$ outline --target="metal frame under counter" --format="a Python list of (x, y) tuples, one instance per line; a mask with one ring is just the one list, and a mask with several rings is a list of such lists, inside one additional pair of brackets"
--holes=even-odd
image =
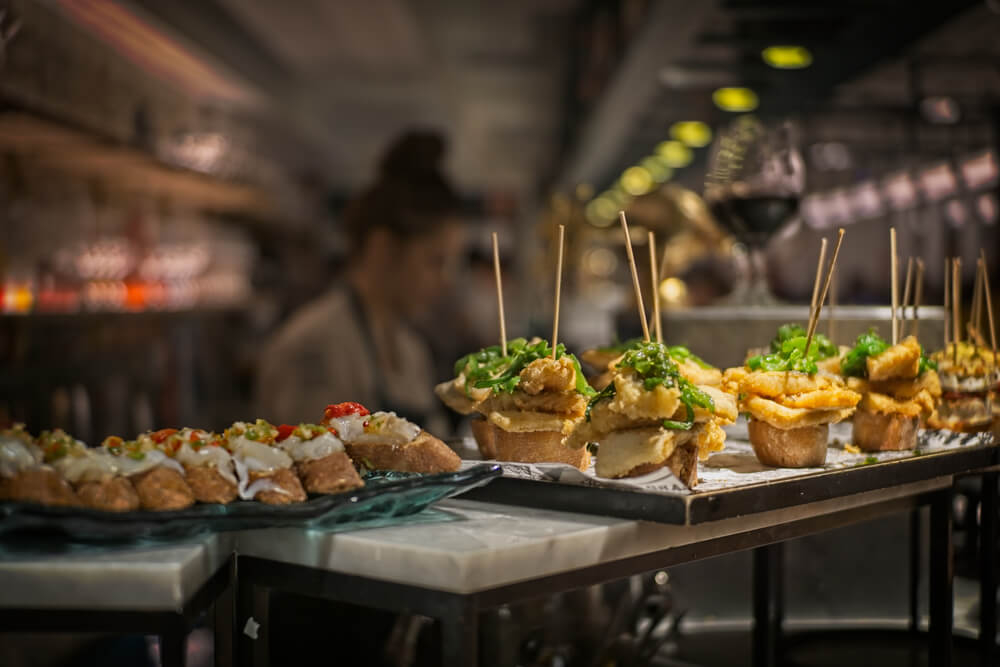
[(233, 538), (225, 534), (207, 534), (177, 541), (126, 545), (78, 545), (69, 548), (56, 544), (25, 539), (14, 544), (0, 544), (0, 633), (70, 632), (112, 634), (147, 634), (159, 636), (160, 660), (163, 667), (182, 667), (185, 663), (186, 639), (195, 622), (205, 612), (214, 613), (215, 639), (215, 665), (232, 665), (235, 564)]
[[(754, 666), (777, 665), (782, 643), (781, 542), (895, 513), (930, 506), (930, 626), (927, 636), (930, 665), (951, 665), (952, 640), (952, 592), (951, 511), (953, 475), (929, 475), (925, 479), (688, 526), (669, 525), (458, 500), (439, 504), (436, 511), (444, 513), (441, 522), (399, 526), (345, 534), (304, 533), (282, 529), (244, 533), (239, 537), (237, 615), (236, 628), (253, 619), (259, 626), (255, 639), (243, 634), (234, 641), (241, 665), (269, 665), (268, 624), (269, 595), (279, 590), (393, 611), (426, 615), (440, 620), (444, 665), (474, 665), (478, 663), (478, 615), (481, 610), (623, 578), (634, 574), (754, 548)], [(982, 579), (983, 623), (996, 619), (995, 574), (990, 560)], [(984, 664), (991, 664), (994, 649), (992, 632), (982, 640)], [(995, 499), (989, 510), (983, 531), (995, 531)], [(985, 474), (996, 486), (996, 471)]]

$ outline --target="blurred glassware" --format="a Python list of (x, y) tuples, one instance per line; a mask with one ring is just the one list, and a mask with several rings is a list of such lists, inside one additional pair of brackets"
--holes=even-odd
[(711, 150), (705, 184), (705, 198), (716, 220), (746, 246), (748, 252), (744, 269), (744, 279), (725, 300), (730, 303), (762, 305), (779, 303), (767, 284), (764, 249), (768, 241), (795, 217), (805, 185), (805, 165), (795, 141), (795, 128), (789, 120), (770, 127), (766, 126), (753, 116), (741, 116), (719, 133)]

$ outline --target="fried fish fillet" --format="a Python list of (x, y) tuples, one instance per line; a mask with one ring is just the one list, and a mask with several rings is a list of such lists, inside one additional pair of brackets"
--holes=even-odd
[(677, 363), (678, 369), (682, 376), (697, 385), (705, 385), (717, 387), (721, 386), (723, 379), (722, 371), (716, 368), (704, 368), (691, 359), (685, 359)]
[(896, 378), (914, 378), (918, 375), (921, 350), (919, 344), (914, 336), (909, 336), (899, 343), (888, 348), (880, 354), (868, 357), (866, 361), (868, 379), (872, 381), (884, 380)]
[(602, 439), (594, 472), (600, 477), (617, 478), (629, 476), (639, 471), (645, 472), (665, 463), (679, 445), (688, 442), (697, 435), (696, 427), (689, 431), (673, 431), (658, 427), (643, 428), (618, 431), (605, 435)]
[(464, 372), (457, 377), (439, 384), (435, 388), (435, 394), (451, 409), (463, 415), (468, 415), (475, 411), (477, 405), (490, 395), (490, 390), (467, 386)]
[(547, 431), (556, 431), (567, 435), (573, 427), (576, 420), (552, 413), (514, 410), (516, 411), (492, 411), (485, 415), (490, 423), (508, 432)]
[(501, 393), (493, 395), (481, 403), (478, 408), (481, 412), (486, 413), (497, 411), (502, 412), (508, 412), (520, 410), (531, 412), (541, 412), (557, 414), (567, 418), (577, 418), (583, 416), (586, 409), (587, 401), (585, 397), (574, 390), (569, 392), (547, 392), (536, 394), (529, 394), (519, 390), (509, 393)]
[(746, 374), (739, 383), (739, 391), (748, 394), (754, 394), (766, 398), (776, 398), (788, 395), (802, 394), (825, 389), (834, 386), (843, 386), (843, 382), (839, 377), (821, 372), (813, 374), (791, 371), (754, 371)]
[(890, 396), (877, 392), (872, 391), (865, 394), (859, 407), (868, 412), (884, 414), (898, 414), (910, 417), (915, 417), (921, 415), (924, 409), (920, 403), (911, 400), (899, 401)]
[(616, 390), (616, 394), (610, 403), (609, 408), (613, 411), (627, 416), (633, 419), (671, 419), (676, 412), (680, 403), (680, 391), (675, 387), (666, 387), (660, 384), (648, 390), (633, 369), (625, 369), (615, 377), (614, 381)]
[(791, 408), (816, 409), (849, 408), (856, 406), (861, 399), (861, 394), (845, 387), (831, 386), (826, 388), (793, 395), (785, 395), (778, 400), (783, 406)]
[(726, 436), (725, 432), (717, 421), (713, 420), (696, 427), (695, 440), (695, 444), (698, 450), (698, 458), (705, 461), (712, 452), (720, 451), (724, 449)]
[(767, 423), (779, 429), (788, 429), (839, 422), (848, 417), (854, 412), (854, 408), (815, 409), (795, 408), (786, 407), (775, 401), (758, 396), (751, 396), (745, 402), (745, 406), (754, 418)]
[[(694, 405), (695, 421), (702, 422), (712, 420), (730, 423), (736, 420), (738, 416), (737, 400), (733, 395), (713, 386), (702, 385), (697, 387), (713, 400), (713, 410)], [(686, 418), (684, 405), (681, 405), (675, 414), (674, 419), (682, 419)]]
[(564, 356), (557, 359), (547, 357), (535, 360), (530, 363), (520, 372), (518, 388), (526, 394), (536, 395), (544, 391), (551, 392), (568, 392), (575, 391), (576, 383), (576, 369), (569, 356)]

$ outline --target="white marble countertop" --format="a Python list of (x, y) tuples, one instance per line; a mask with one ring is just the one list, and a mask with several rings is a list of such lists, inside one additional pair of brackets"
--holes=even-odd
[(695, 526), (677, 526), (459, 500), (445, 501), (397, 525), (337, 532), (283, 528), (206, 535), (173, 542), (65, 549), (18, 543), (17, 550), (0, 543), (0, 607), (108, 610), (179, 610), (233, 553), (454, 593), (472, 593), (653, 552), (909, 496), (950, 486), (951, 477), (942, 478)]
[(25, 541), (16, 542), (15, 548), (8, 544), (0, 544), (0, 607), (13, 608), (152, 611), (178, 611), (227, 560), (234, 551), (234, 537), (230, 534), (207, 534), (202, 536), (168, 542), (110, 546), (89, 545), (72, 547), (70, 551)]
[(457, 593), (473, 593), (657, 551), (893, 500), (951, 486), (950, 476), (922, 482), (694, 526), (678, 526), (460, 500), (440, 502), (418, 523), (338, 533), (289, 529), (270, 529), (240, 533), (236, 539), (239, 554), (353, 575)]

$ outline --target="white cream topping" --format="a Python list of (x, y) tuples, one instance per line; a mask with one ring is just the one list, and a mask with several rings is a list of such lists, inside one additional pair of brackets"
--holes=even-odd
[(0, 436), (0, 476), (11, 477), (25, 470), (40, 466), (43, 460), (43, 453), (40, 448), (32, 443), (23, 441), (19, 438), (7, 436)]
[[(367, 443), (397, 445), (402, 445), (415, 439), (421, 433), (421, 428), (405, 419), (398, 416), (393, 412), (377, 412), (367, 416), (349, 415), (330, 420), (329, 424), (336, 429), (340, 438), (346, 443)], [(365, 423), (369, 424), (366, 429)]]
[(189, 443), (185, 442), (175, 454), (176, 460), (185, 465), (196, 467), (206, 466), (215, 468), (218, 473), (225, 479), (234, 484), (238, 484), (233, 467), (233, 458), (224, 448), (219, 446), (205, 445), (197, 450), (193, 449)]
[(120, 469), (118, 458), (106, 450), (98, 448), (75, 447), (66, 455), (54, 462), (53, 466), (66, 480), (75, 485), (84, 482), (93, 482), (105, 480), (116, 475)]
[(322, 434), (309, 440), (303, 440), (296, 436), (291, 436), (277, 444), (281, 449), (289, 454), (294, 461), (298, 462), (305, 461), (318, 460), (335, 453), (344, 451), (344, 446), (342, 441), (331, 433), (325, 432)]
[(246, 500), (253, 500), (258, 493), (266, 491), (276, 491), (281, 493), (288, 494), (287, 490), (281, 487), (269, 478), (263, 478), (250, 482), (250, 472), (247, 467), (240, 458), (234, 456), (233, 461), (238, 480), (238, 492), (241, 499)]
[(230, 439), (230, 447), (232, 451), (234, 460), (242, 463), (249, 470), (255, 472), (269, 472), (282, 468), (289, 468), (293, 461), (285, 452), (269, 445), (248, 439), (241, 435)]
[(161, 451), (153, 449), (145, 452), (142, 459), (134, 459), (126, 454), (114, 457), (122, 475), (131, 476), (143, 473), (159, 466), (167, 467), (176, 471), (183, 475), (184, 470), (181, 464), (169, 457)]

